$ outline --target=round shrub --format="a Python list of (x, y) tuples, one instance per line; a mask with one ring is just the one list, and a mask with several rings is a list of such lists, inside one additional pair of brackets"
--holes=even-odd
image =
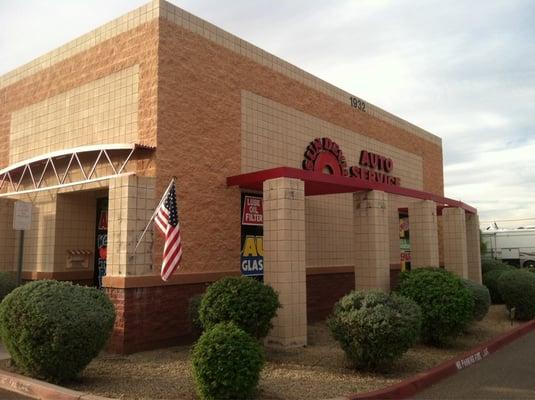
[(487, 287), (483, 285), (467, 279), (461, 279), (465, 287), (470, 290), (470, 292), (474, 301), (474, 305), (472, 315), (472, 319), (476, 321), (481, 321), (485, 317), (488, 312), (491, 302), (490, 292)]
[(6, 272), (0, 272), (0, 302), (4, 299), (6, 295), (7, 295), (17, 287), (17, 281), (15, 277), (12, 273)]
[(264, 364), (264, 357), (263, 350), (258, 341), (231, 322), (225, 322), (214, 325), (210, 330), (205, 331), (197, 342), (193, 350), (192, 359), (193, 373), (198, 395), (202, 399), (247, 399), (252, 397), (258, 383), (261, 370)]
[(515, 319), (522, 320), (529, 320), (535, 318), (535, 274), (524, 270), (513, 270), (504, 272), (500, 277), (498, 281), (498, 290), (507, 308), (510, 310), (514, 308)]
[(245, 277), (226, 277), (210, 285), (202, 299), (199, 313), (203, 328), (207, 330), (219, 322), (232, 322), (251, 335), (257, 338), (264, 338), (272, 327), (271, 321), (280, 305), (277, 293), (272, 288), (254, 279)]
[(31, 282), (16, 289), (9, 294), (0, 305), (0, 336), (17, 367), (25, 373), (35, 377), (57, 382), (73, 378), (100, 352), (109, 337), (115, 321), (115, 308), (106, 295), (98, 289), (74, 285), (69, 282), (45, 280)]
[(492, 270), (501, 269), (506, 269), (508, 270), (512, 268), (510, 265), (498, 260), (493, 259), (489, 259), (487, 260), (483, 260), (482, 263), (482, 274), (486, 274), (488, 272)]
[(512, 271), (516, 269), (513, 267), (508, 266), (506, 267), (491, 270), (484, 274), (482, 278), (483, 283), (488, 289), (490, 293), (492, 304), (503, 304), (503, 300), (498, 289), (498, 282), (502, 274), (507, 271)]
[(443, 345), (460, 335), (472, 319), (474, 301), (470, 292), (463, 284), (459, 277), (444, 269), (432, 268), (420, 268), (407, 272), (403, 272), (400, 276), (400, 286), (399, 293), (413, 300), (421, 307), (423, 316), (422, 327), (422, 338), (425, 342), (435, 345)]
[(353, 366), (360, 369), (382, 369), (390, 367), (392, 363), (403, 355), (419, 338), (422, 319), (420, 307), (410, 299), (394, 294), (389, 294), (381, 292), (367, 292), (353, 291), (338, 301), (335, 305), (333, 315), (327, 322), (333, 336), (340, 344)]

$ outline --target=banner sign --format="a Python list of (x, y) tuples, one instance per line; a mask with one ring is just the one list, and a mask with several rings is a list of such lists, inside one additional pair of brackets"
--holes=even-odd
[(263, 201), (262, 197), (250, 196), (245, 196), (244, 199), (242, 217), (242, 225), (263, 226)]
[(247, 235), (245, 238), (241, 253), (241, 271), (242, 275), (253, 276), (263, 275), (264, 268), (263, 267), (263, 236), (259, 236)]
[(245, 276), (253, 276), (262, 279), (264, 271), (263, 260), (264, 251), (263, 240), (263, 197), (258, 195), (242, 193), (241, 204), (242, 209), (241, 216), (241, 241), (240, 264), (241, 274)]
[(400, 214), (399, 219), (399, 226), (400, 248), (400, 254), (401, 270), (404, 271), (410, 270), (412, 259), (411, 254), (410, 231), (409, 217), (405, 214)]

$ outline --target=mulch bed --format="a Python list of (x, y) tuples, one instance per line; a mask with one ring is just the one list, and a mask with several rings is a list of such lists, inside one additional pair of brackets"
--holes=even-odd
[[(309, 345), (305, 348), (285, 350), (266, 350), (267, 363), (262, 373), (257, 399), (322, 399), (331, 398), (350, 393), (370, 391), (394, 384), (405, 378), (426, 370), (438, 364), (470, 349), (478, 344), (489, 340), (512, 328), (505, 307), (501, 305), (494, 305), (484, 320), (475, 324), (449, 348), (436, 348), (419, 345), (407, 352), (392, 368), (388, 373), (363, 373), (354, 371), (348, 368), (343, 352), (331, 337), (325, 323), (318, 323), (309, 326)], [(190, 365), (190, 356), (191, 346), (175, 347), (123, 356), (104, 354), (93, 360), (80, 377), (79, 381), (70, 383), (68, 387), (77, 390), (120, 399), (196, 399)]]

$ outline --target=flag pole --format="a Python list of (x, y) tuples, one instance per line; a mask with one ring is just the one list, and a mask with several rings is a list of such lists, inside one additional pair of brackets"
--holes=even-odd
[(170, 190), (171, 186), (175, 181), (175, 177), (173, 176), (159, 203), (148, 222), (137, 243), (131, 256), (135, 255), (136, 252), (149, 227), (152, 222), (157, 214), (160, 207), (165, 200), (166, 197), (169, 190)]

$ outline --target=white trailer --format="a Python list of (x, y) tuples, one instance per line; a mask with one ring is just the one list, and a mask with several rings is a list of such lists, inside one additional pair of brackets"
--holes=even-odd
[(482, 254), (484, 258), (491, 258), (499, 260), (522, 267), (535, 267), (535, 229), (531, 228), (505, 229), (482, 231), (482, 240), (486, 246), (486, 254)]

